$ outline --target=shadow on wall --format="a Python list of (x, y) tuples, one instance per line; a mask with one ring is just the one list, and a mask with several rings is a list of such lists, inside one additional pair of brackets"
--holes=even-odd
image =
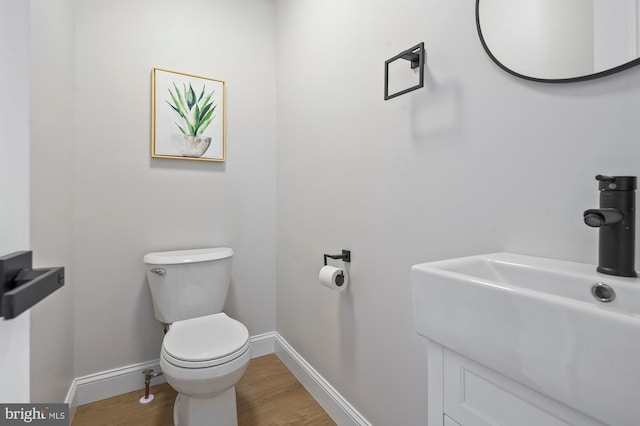
[[(339, 299), (337, 307), (338, 309), (338, 316), (340, 327), (338, 331), (340, 346), (340, 359), (343, 361), (338, 364), (344, 370), (340, 373), (343, 375), (351, 374), (355, 365), (357, 357), (355, 352), (357, 336), (354, 329), (354, 325), (356, 321), (354, 314), (355, 310), (354, 305), (353, 286), (353, 282), (348, 284), (352, 287), (338, 295)], [(358, 285), (358, 281), (356, 278), (356, 285)]]
[[(231, 318), (238, 319), (237, 311), (236, 307), (237, 307), (239, 303), (238, 298), (236, 294), (236, 286), (234, 282), (235, 280), (232, 274), (230, 281), (226, 299), (223, 307), (223, 311), (231, 317)], [(250, 334), (251, 336), (251, 330), (249, 330)]]
[(176, 159), (170, 159), (154, 158), (149, 155), (150, 165), (151, 168), (162, 169), (185, 170), (192, 170), (219, 173), (224, 173), (226, 170), (226, 162), (219, 162), (199, 161)]
[[(163, 325), (155, 319), (151, 294), (146, 276), (146, 272), (143, 272), (143, 276), (139, 282), (137, 296), (136, 311), (139, 316), (133, 320), (149, 325), (149, 327), (131, 327), (137, 334), (137, 341), (142, 343), (138, 347), (141, 351), (142, 361), (148, 361), (149, 352), (157, 354), (150, 359), (154, 359), (159, 357), (164, 333)], [(153, 348), (148, 350), (145, 348)]]
[(463, 112), (460, 85), (453, 81), (442, 83), (436, 82), (428, 68), (425, 71), (425, 89), (411, 98), (411, 134), (415, 142), (424, 143), (428, 142), (433, 143), (434, 139), (451, 141), (460, 138), (463, 119)]

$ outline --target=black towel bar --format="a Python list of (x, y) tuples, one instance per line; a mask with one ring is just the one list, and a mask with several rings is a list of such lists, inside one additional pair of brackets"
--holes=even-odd
[[(388, 100), (402, 95), (423, 87), (424, 85), (424, 68), (426, 56), (426, 53), (423, 41), (415, 46), (400, 53), (392, 58), (385, 61), (385, 76), (384, 99)], [(416, 85), (389, 95), (389, 64), (399, 59), (409, 60), (412, 69), (419, 68), (419, 81)]]

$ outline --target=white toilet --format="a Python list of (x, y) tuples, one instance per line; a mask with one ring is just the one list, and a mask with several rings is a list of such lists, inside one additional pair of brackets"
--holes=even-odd
[(181, 426), (237, 426), (235, 385), (245, 372), (250, 359), (249, 333), (245, 326), (222, 312), (230, 281), (233, 250), (229, 248), (211, 248), (151, 253), (144, 256), (156, 319), (170, 326), (163, 340), (160, 358), (160, 366), (169, 383), (178, 393), (174, 407), (174, 424)]

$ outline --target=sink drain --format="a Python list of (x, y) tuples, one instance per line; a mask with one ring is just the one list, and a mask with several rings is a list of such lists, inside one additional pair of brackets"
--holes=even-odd
[(615, 291), (609, 285), (601, 283), (596, 283), (591, 288), (591, 292), (594, 297), (598, 300), (602, 302), (610, 302), (614, 300), (616, 296)]

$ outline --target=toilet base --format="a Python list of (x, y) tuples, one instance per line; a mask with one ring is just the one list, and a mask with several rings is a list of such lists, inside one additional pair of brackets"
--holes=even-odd
[(235, 385), (211, 398), (197, 398), (178, 393), (174, 406), (174, 426), (237, 426), (237, 415)]

